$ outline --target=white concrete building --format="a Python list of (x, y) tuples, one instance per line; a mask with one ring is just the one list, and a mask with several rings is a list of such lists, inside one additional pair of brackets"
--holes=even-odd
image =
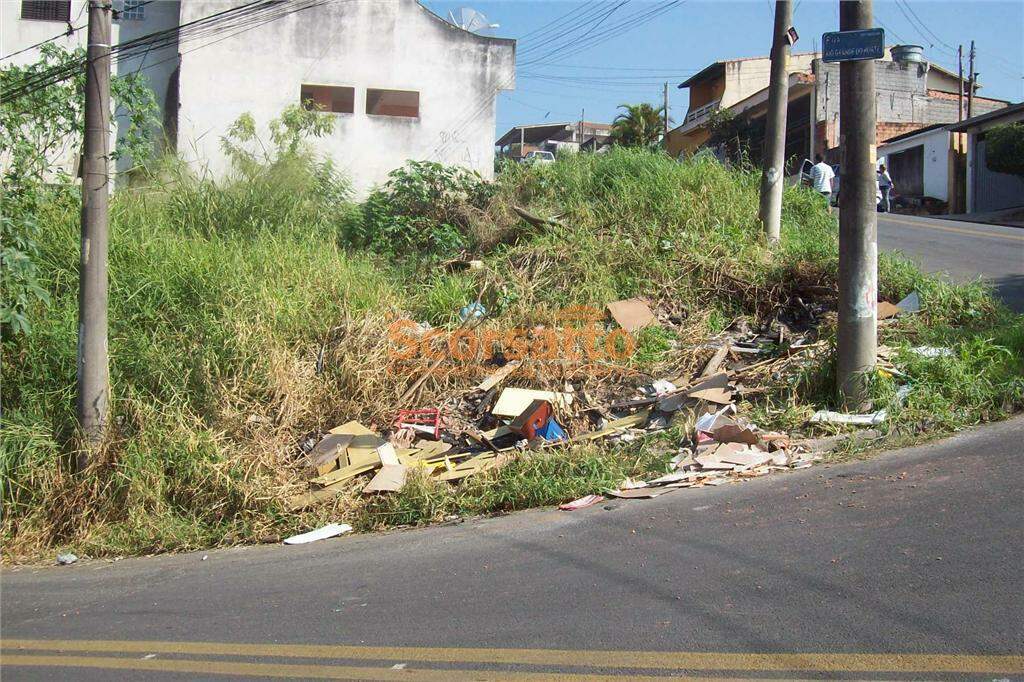
[[(467, 167), (490, 179), (493, 171), (496, 94), (515, 85), (515, 40), (480, 36), (452, 25), (413, 0), (330, 0), (265, 23), (235, 27), (194, 37), (186, 34), (175, 44), (152, 50), (117, 65), (119, 75), (139, 71), (147, 76), (155, 92), (168, 145), (195, 168), (221, 177), (230, 170), (219, 140), (242, 113), (250, 113), (267, 136), (266, 124), (288, 106), (312, 99), (336, 120), (332, 135), (314, 141), (319, 154), (333, 159), (349, 176), (360, 197), (408, 160), (430, 160)], [(243, 0), (157, 0), (151, 3), (117, 0), (115, 8), (126, 10), (117, 21), (115, 41), (125, 41), (200, 19), (244, 4)], [(60, 33), (65, 15), (85, 21), (85, 0), (38, 2), (3, 0), (3, 53), (7, 54)], [(23, 6), (47, 5), (46, 12), (60, 12), (60, 20), (44, 22), (23, 17)], [(309, 6), (308, 0), (287, 0), (296, 8)], [(85, 41), (85, 30), (75, 33), (75, 40)]]
[(917, 131), (913, 131), (890, 139), (877, 147), (876, 154), (879, 162), (886, 164), (898, 193), (902, 196), (920, 198), (928, 197), (948, 202), (955, 189), (951, 184), (955, 178), (954, 170), (956, 159), (955, 141), (948, 125), (936, 124)]

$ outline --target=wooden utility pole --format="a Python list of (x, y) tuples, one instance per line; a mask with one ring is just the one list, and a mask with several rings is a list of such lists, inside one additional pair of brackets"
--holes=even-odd
[(111, 38), (111, 0), (89, 0), (88, 33), (85, 90), (79, 300), (79, 329), (77, 363), (77, 415), (85, 446), (76, 459), (79, 471), (87, 466), (103, 442), (109, 417), (110, 403), (108, 343), (108, 275), (107, 271), (109, 178)]
[(975, 43), (973, 39), (970, 44), (969, 61), (969, 84), (967, 110), (967, 118), (973, 117), (973, 103), (977, 74), (975, 70)]
[(787, 70), (790, 48), (787, 32), (791, 22), (792, 12), (791, 0), (777, 0), (775, 6), (767, 118), (760, 190), (760, 206), (759, 215), (769, 242), (774, 243), (780, 239), (781, 210), (785, 171), (785, 141), (788, 98), (788, 77)]
[[(837, 342), (837, 369), (838, 391), (844, 405), (849, 410), (862, 410), (868, 398), (868, 382), (876, 362), (877, 340), (877, 232), (875, 151), (876, 131), (875, 104), (875, 62), (867, 60), (840, 62), (840, 113), (842, 157), (842, 194), (839, 223), (839, 296)], [(872, 28), (873, 0), (840, 0), (840, 31), (849, 31)]]
[(663, 144), (667, 151), (667, 138), (669, 130), (669, 82), (664, 82), (663, 103)]
[(818, 102), (819, 89), (818, 80), (820, 76), (819, 64), (820, 60), (816, 47), (816, 41), (812, 41), (812, 90), (810, 106), (810, 118), (808, 158), (813, 164), (816, 152), (817, 140)]
[(963, 93), (964, 89), (963, 66), (963, 46), (958, 44), (958, 81), (959, 85), (958, 92), (958, 122), (963, 120)]

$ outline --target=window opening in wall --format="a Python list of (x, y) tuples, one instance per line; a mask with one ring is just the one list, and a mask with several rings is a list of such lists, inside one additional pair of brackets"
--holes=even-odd
[(70, 21), (70, 8), (71, 4), (70, 0), (23, 0), (21, 7), (21, 18), (35, 20), (67, 22)]
[(354, 102), (355, 92), (353, 87), (302, 84), (301, 88), (300, 99), (302, 106), (309, 110), (337, 113), (354, 113)]
[(419, 116), (419, 92), (413, 91), (374, 89), (367, 89), (366, 102), (366, 113), (372, 115), (403, 117), (415, 118)]
[(117, 15), (118, 20), (123, 21), (139, 21), (144, 19), (144, 8), (147, 3), (146, 0), (123, 0), (121, 8)]

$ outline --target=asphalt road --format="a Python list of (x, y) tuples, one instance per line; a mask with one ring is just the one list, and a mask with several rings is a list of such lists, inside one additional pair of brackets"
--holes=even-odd
[(996, 293), (1013, 310), (1024, 313), (1024, 229), (958, 221), (890, 214), (878, 214), (878, 237), (881, 250), (900, 251), (928, 272), (944, 272), (955, 281), (969, 281), (981, 278), (990, 282)]
[(932, 445), (883, 454), (871, 460), (815, 467), (714, 488), (680, 490), (653, 500), (616, 501), (574, 512), (540, 510), (449, 526), (328, 540), (304, 546), (267, 546), (60, 567), (8, 569), (2, 574), (2, 679), (207, 679), (219, 674), (258, 678), (446, 680), (652, 679), (666, 676), (895, 679), (1006, 679), (1024, 676), (1024, 516), (1023, 417)]

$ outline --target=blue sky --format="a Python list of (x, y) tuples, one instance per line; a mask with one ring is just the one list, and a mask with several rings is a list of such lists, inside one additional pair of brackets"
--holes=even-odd
[[(583, 108), (589, 121), (611, 121), (619, 104), (645, 101), (661, 104), (663, 82), (669, 81), (671, 118), (680, 122), (686, 113), (686, 92), (676, 89), (677, 84), (716, 59), (765, 55), (769, 53), (773, 0), (732, 1), (687, 0), (642, 24), (637, 17), (603, 37), (601, 32), (643, 12), (657, 10), (665, 0), (631, 0), (606, 16), (598, 28), (593, 25), (623, 0), (586, 6), (582, 3), (517, 0), (490, 2), (423, 0), (426, 5), (441, 16), (466, 5), (484, 13), (490, 21), (501, 24), (495, 35), (520, 39), (516, 90), (499, 95), (497, 122), (498, 134), (519, 123), (577, 121)], [(886, 29), (886, 42), (922, 44), (929, 60), (956, 72), (956, 46), (962, 42), (966, 48), (972, 38), (976, 41), (977, 65), (983, 95), (1015, 101), (1024, 100), (1024, 0), (999, 1), (969, 0), (939, 2), (875, 0), (876, 25)], [(838, 0), (795, 0), (794, 24), (801, 36), (794, 51), (811, 51), (817, 47), (822, 32), (838, 30)], [(567, 15), (564, 28), (580, 17), (571, 38), (591, 29), (592, 46), (566, 47), (567, 33), (555, 23)]]

